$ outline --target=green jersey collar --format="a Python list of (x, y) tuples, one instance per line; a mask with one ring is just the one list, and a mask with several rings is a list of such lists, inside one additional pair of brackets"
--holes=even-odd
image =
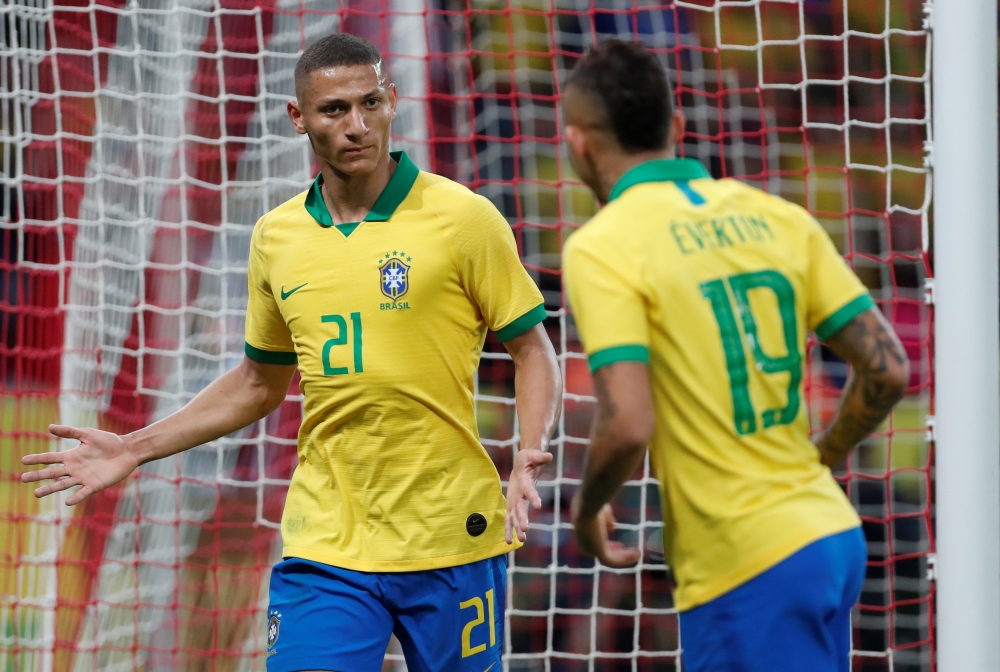
[[(418, 176), (419, 170), (404, 151), (389, 152), (391, 157), (398, 164), (388, 183), (363, 221), (387, 221), (407, 196)], [(328, 228), (334, 224), (320, 192), (323, 181), (322, 172), (315, 179), (306, 196), (304, 206), (308, 213), (322, 226)], [(360, 222), (337, 224), (338, 229), (348, 235), (356, 229)]]
[(709, 171), (696, 159), (675, 159), (653, 160), (637, 165), (626, 172), (613, 187), (608, 200), (609, 203), (619, 197), (625, 190), (642, 183), (668, 181), (682, 181), (710, 177)]

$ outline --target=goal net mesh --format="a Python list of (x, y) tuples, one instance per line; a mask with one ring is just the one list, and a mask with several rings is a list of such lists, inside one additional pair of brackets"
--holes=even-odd
[[(563, 411), (526, 546), (511, 556), (504, 670), (681, 670), (683, 655), (669, 567), (664, 564), (658, 493), (647, 463), (615, 499), (620, 538), (644, 551), (640, 565), (627, 571), (602, 568), (576, 551), (567, 506), (579, 478), (594, 401), (587, 365), (561, 290), (560, 249), (565, 237), (597, 211), (594, 199), (572, 173), (560, 142), (560, 87), (577, 58), (600, 39), (615, 35), (647, 44), (668, 66), (687, 125), (680, 153), (701, 160), (717, 178), (734, 177), (805, 206), (822, 223), (899, 333), (914, 366), (909, 392), (889, 420), (836, 474), (863, 519), (869, 552), (867, 576), (853, 622), (853, 670), (933, 670), (932, 439), (926, 429), (932, 406), (930, 273), (926, 248), (930, 186), (929, 37), (918, 0), (679, 1), (607, 0), (15, 0), (0, 7), (0, 610), (0, 671), (264, 670), (268, 569), (280, 556), (279, 520), (295, 456), (301, 401), (296, 383), (281, 408), (250, 428), (178, 456), (147, 464), (127, 481), (67, 510), (55, 496), (38, 502), (18, 479), (22, 454), (63, 448), (44, 431), (50, 421), (129, 432), (174, 411), (242, 357), (248, 247), (252, 226), (261, 215), (303, 190), (317, 170), (306, 139), (295, 134), (285, 114), (296, 56), (313, 40), (337, 30), (363, 35), (382, 49), (401, 95), (393, 142), (421, 167), (466, 184), (495, 202), (515, 231), (525, 265), (542, 288), (565, 383)], [(478, 375), (475, 399), (482, 440), (506, 480), (519, 437), (513, 399), (513, 364), (491, 335)], [(811, 341), (806, 379), (808, 417), (815, 432), (831, 420), (848, 368), (823, 346)], [(386, 669), (405, 669), (396, 644), (387, 652)]]

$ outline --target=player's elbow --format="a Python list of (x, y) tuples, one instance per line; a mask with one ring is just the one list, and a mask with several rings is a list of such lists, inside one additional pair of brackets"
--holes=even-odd
[(894, 405), (902, 399), (906, 392), (911, 376), (911, 370), (909, 358), (902, 346), (897, 344), (891, 357), (886, 358), (887, 364), (878, 371), (877, 375), (878, 381), (872, 387), (879, 390), (884, 404), (889, 405)]
[(291, 366), (262, 364), (245, 357), (236, 370), (241, 377), (237, 392), (243, 399), (246, 406), (255, 409), (254, 415), (261, 419), (277, 408), (286, 397), (293, 371)]
[(911, 376), (911, 369), (909, 359), (905, 357), (905, 352), (904, 357), (899, 365), (892, 367), (887, 373), (885, 382), (886, 392), (893, 405), (900, 401), (905, 394), (908, 387)]
[(618, 450), (624, 454), (629, 454), (646, 450), (655, 430), (655, 419), (653, 413), (637, 411), (624, 411), (617, 413), (610, 427), (611, 434), (615, 437)]
[(596, 437), (606, 432), (613, 437), (612, 442), (620, 453), (629, 453), (645, 450), (655, 430), (655, 415), (646, 362), (624, 361), (599, 368), (594, 374), (595, 390), (598, 402), (595, 431)]
[(904, 396), (908, 386), (910, 377), (910, 369), (909, 362), (904, 363), (876, 373), (872, 372), (859, 372), (860, 386), (865, 403), (868, 407), (883, 409), (887, 411), (897, 404)]

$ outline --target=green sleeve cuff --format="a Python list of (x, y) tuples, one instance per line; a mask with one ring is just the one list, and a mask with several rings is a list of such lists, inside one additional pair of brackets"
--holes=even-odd
[(596, 352), (592, 354), (588, 357), (590, 368), (592, 373), (605, 366), (624, 361), (644, 363), (649, 363), (649, 351), (647, 346), (635, 344), (610, 347)]
[(297, 364), (297, 355), (293, 352), (276, 352), (259, 349), (245, 342), (245, 353), (248, 358), (259, 363), (285, 365), (293, 365)]
[(819, 325), (813, 332), (820, 341), (826, 342), (858, 315), (877, 305), (869, 294), (865, 293), (851, 301), (836, 311)]
[(543, 304), (540, 304), (506, 326), (496, 331), (496, 335), (501, 342), (505, 343), (524, 333), (544, 320), (547, 315)]

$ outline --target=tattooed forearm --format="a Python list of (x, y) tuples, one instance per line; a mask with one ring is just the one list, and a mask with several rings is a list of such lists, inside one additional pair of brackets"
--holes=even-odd
[(816, 441), (824, 463), (832, 467), (845, 457), (885, 419), (904, 393), (909, 379), (909, 359), (891, 328), (877, 309), (871, 309), (855, 318), (831, 339), (828, 344), (838, 355), (853, 366), (853, 372), (843, 395), (839, 409), (829, 427)]
[(873, 309), (862, 314), (850, 322), (830, 340), (830, 346), (836, 350), (841, 349), (851, 357), (850, 361), (859, 369), (875, 374), (886, 374), (894, 367), (902, 367), (908, 363), (908, 359), (894, 333), (878, 312)]
[(832, 423), (816, 443), (823, 454), (823, 461), (832, 467), (853, 450), (856, 445), (874, 431), (885, 418), (902, 395), (903, 390), (872, 378), (868, 374), (852, 374), (839, 410)]

